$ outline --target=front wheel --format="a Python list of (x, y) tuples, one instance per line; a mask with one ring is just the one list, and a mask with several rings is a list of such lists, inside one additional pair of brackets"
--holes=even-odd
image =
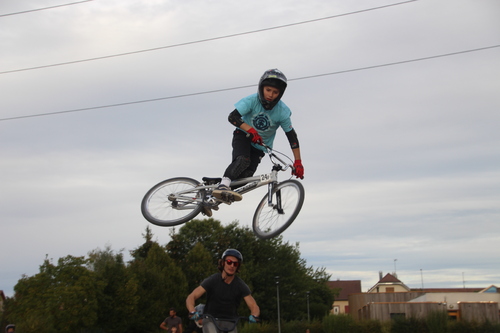
[(190, 178), (172, 178), (159, 183), (149, 190), (144, 197), (141, 204), (141, 210), (144, 217), (153, 224), (160, 226), (175, 226), (186, 222), (192, 219), (200, 213), (202, 208), (201, 202), (202, 200), (202, 193), (196, 189), (198, 186), (198, 182)]
[(279, 235), (289, 227), (298, 215), (302, 207), (305, 196), (305, 192), (301, 183), (296, 180), (287, 180), (274, 186), (272, 193), (271, 203), (269, 204), (268, 195), (263, 197), (256, 210), (253, 219), (253, 231), (260, 239), (268, 239)]

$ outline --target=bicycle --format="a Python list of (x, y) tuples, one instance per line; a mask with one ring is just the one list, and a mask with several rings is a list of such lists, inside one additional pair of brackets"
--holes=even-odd
[[(290, 157), (267, 146), (263, 145), (272, 163), (272, 169), (270, 173), (263, 174), (256, 176), (237, 179), (231, 182), (231, 188), (236, 192), (244, 194), (268, 184), (267, 194), (262, 198), (255, 211), (252, 221), (253, 233), (261, 239), (268, 239), (279, 235), (289, 227), (298, 215), (304, 202), (305, 192), (303, 185), (299, 181), (290, 178), (281, 182), (277, 180), (279, 171), (293, 170), (293, 162)], [(152, 224), (169, 227), (185, 223), (194, 218), (205, 208), (218, 210), (220, 205), (232, 203), (214, 197), (211, 192), (220, 184), (221, 178), (202, 177), (202, 183), (192, 178), (178, 177), (165, 180), (157, 184), (146, 193), (141, 203), (141, 210), (144, 217)]]
[[(217, 318), (209, 314), (203, 314), (202, 313), (201, 318), (206, 319), (210, 319), (210, 320), (214, 325), (218, 333), (228, 333), (236, 329), (239, 321), (244, 320), (248, 320), (247, 317), (225, 318)], [(202, 325), (206, 325), (205, 321)], [(223, 327), (219, 326), (222, 324)]]

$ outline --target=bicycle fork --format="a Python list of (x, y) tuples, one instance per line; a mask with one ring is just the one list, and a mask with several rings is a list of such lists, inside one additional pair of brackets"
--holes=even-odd
[(278, 214), (284, 214), (284, 211), (282, 206), (281, 195), (281, 190), (277, 190), (276, 193), (276, 204), (273, 204), (273, 196), (272, 196), (275, 184), (275, 183), (272, 182), (268, 184), (268, 207), (272, 207), (276, 210)]

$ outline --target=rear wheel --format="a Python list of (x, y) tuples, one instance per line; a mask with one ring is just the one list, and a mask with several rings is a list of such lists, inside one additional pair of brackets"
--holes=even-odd
[(186, 222), (197, 216), (201, 211), (202, 207), (201, 203), (202, 199), (202, 193), (196, 189), (199, 183), (195, 180), (190, 178), (172, 178), (159, 183), (149, 190), (144, 197), (141, 204), (141, 210), (144, 217), (151, 223), (160, 226), (175, 226)]
[(256, 210), (253, 219), (253, 231), (260, 239), (268, 239), (279, 235), (289, 227), (298, 215), (302, 207), (305, 196), (305, 191), (301, 183), (296, 180), (289, 180), (276, 184), (272, 192), (272, 201), (270, 206), (268, 203), (268, 195), (263, 197)]

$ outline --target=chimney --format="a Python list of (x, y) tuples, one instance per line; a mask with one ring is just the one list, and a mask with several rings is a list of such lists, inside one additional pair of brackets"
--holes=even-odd
[(381, 271), (379, 271), (379, 281), (382, 280), (383, 276), (383, 272)]

